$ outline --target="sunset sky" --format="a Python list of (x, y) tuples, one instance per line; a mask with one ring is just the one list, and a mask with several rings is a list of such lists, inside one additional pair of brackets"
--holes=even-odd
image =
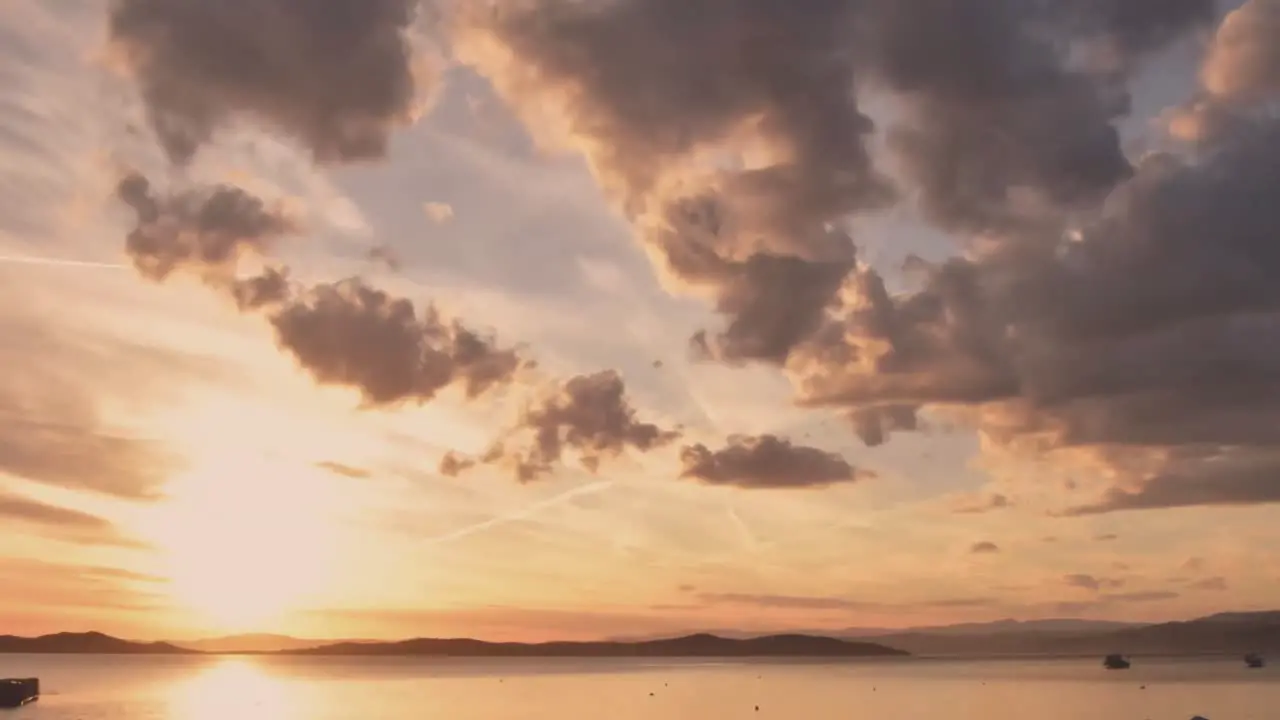
[(634, 0), (378, 1), (6, 0), (0, 7), (0, 575), (0, 635), (92, 629), (144, 640), (255, 631), (333, 638), (459, 635), (499, 639), (588, 638), (714, 629), (818, 629), (1052, 617), (1159, 620), (1280, 606), (1280, 360), (1280, 125), (1264, 108), (1280, 98), (1280, 2), (1137, 1), (944, 3), (927, 0)]

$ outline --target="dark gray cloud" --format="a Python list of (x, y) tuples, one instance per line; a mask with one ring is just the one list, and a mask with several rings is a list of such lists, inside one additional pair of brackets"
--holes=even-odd
[(724, 447), (714, 451), (702, 444), (688, 445), (681, 450), (682, 477), (713, 485), (722, 485), (759, 489), (779, 489), (824, 487), (839, 483), (846, 483), (874, 477), (872, 473), (855, 467), (839, 454), (811, 447), (795, 445), (788, 439), (772, 435), (756, 436), (731, 436)]
[(453, 453), (447, 454), (439, 468), (443, 474), (454, 476), (482, 464), (510, 467), (519, 481), (528, 482), (552, 472), (565, 461), (566, 453), (574, 457), (588, 472), (597, 472), (602, 461), (620, 456), (629, 450), (643, 453), (665, 446), (678, 438), (680, 433), (640, 419), (629, 398), (622, 377), (613, 370), (556, 381), (544, 390), (541, 397), (524, 408), (515, 424), (504, 432), (499, 440), (481, 456), (472, 458)]
[(1109, 542), (1117, 540), (1119, 536), (1113, 533), (1105, 533), (1094, 536), (1094, 540), (1100, 542)]
[(998, 545), (989, 541), (980, 541), (971, 545), (969, 550), (971, 554), (991, 554), (1000, 552), (1000, 549)]
[[(1257, 119), (1213, 136), (1189, 157), (1153, 156), (1135, 167), (1122, 151), (1116, 125), (1129, 110), (1129, 79), (1148, 57), (1215, 20), (1211, 0), (1067, 1), (825, 0), (809, 3), (643, 0), (594, 3), (532, 0), (519, 3), (475, 3), (461, 21), (460, 50), (543, 133), (581, 149), (665, 276), (682, 289), (705, 293), (727, 320), (724, 330), (694, 336), (698, 353), (727, 362), (764, 361), (787, 365), (805, 404), (840, 409), (869, 446), (916, 427), (919, 408), (944, 408), (981, 427), (994, 446), (1044, 453), (1106, 469), (1129, 491), (1166, 473), (1187, 470), (1189, 454), (1224, 468), (1276, 439), (1275, 422), (1257, 422), (1275, 411), (1274, 343), (1243, 340), (1275, 335), (1273, 246), (1280, 124)], [(975, 251), (925, 271), (921, 288), (894, 295), (876, 273), (858, 267), (842, 218), (883, 207), (901, 195), (910, 196), (931, 223), (961, 236)], [(1239, 49), (1264, 44), (1277, 26), (1256, 1), (1226, 24), (1206, 65), (1206, 93), (1256, 99), (1275, 93), (1265, 54)], [(876, 129), (859, 106), (858, 95), (882, 97), (892, 109), (884, 129), (893, 183), (872, 162), (864, 146)], [(767, 149), (742, 166), (708, 159), (744, 137)], [(1241, 79), (1229, 92), (1214, 89), (1214, 74)], [(1213, 68), (1245, 66), (1244, 76)]]
[(916, 405), (886, 405), (874, 407), (860, 408), (849, 411), (848, 417), (856, 435), (869, 447), (875, 447), (884, 444), (892, 433), (902, 431), (913, 431), (920, 428)]
[(121, 529), (105, 518), (65, 507), (44, 503), (22, 495), (0, 491), (0, 517), (10, 529), (27, 527), (54, 538), (70, 542), (91, 545), (117, 545), (129, 547), (138, 545), (137, 541), (128, 537)]
[(432, 400), (444, 388), (458, 385), (470, 400), (509, 383), (526, 363), (514, 349), (500, 348), (493, 338), (469, 328), (428, 303), (420, 312), (410, 300), (393, 296), (357, 278), (303, 287), (292, 282), (287, 268), (269, 267), (250, 277), (237, 274), (244, 255), (266, 256), (279, 238), (299, 230), (281, 211), (269, 209), (262, 200), (235, 186), (221, 185), (170, 195), (154, 194), (147, 179), (135, 173), (124, 178), (118, 185), (117, 196), (134, 210), (136, 223), (127, 240), (127, 249), (141, 275), (161, 283), (180, 271), (192, 275), (232, 299), (243, 312), (263, 312), (276, 333), (277, 342), (320, 384), (354, 388), (371, 407)]
[(430, 402), (443, 389), (457, 385), (470, 400), (509, 384), (526, 364), (516, 350), (499, 347), (495, 340), (444, 316), (434, 305), (427, 305), (420, 313), (408, 299), (395, 297), (356, 278), (312, 287), (267, 314), (281, 348), (290, 353), (319, 384), (356, 388), (369, 406)]
[(1280, 219), (1272, 191), (1280, 182), (1280, 122), (1259, 122), (1203, 146), (1192, 159), (1156, 155), (1144, 161), (1133, 178), (1116, 190), (1100, 213), (1074, 233), (1006, 238), (978, 258), (953, 260), (933, 270), (923, 288), (891, 297), (875, 279), (856, 284), (859, 309), (840, 318), (834, 347), (821, 344), (799, 351), (806, 361), (795, 366), (803, 403), (844, 409), (908, 405), (961, 408), (995, 446), (1045, 452), (1107, 468), (1118, 484), (1106, 497), (1071, 511), (1075, 513), (1213, 504), (1243, 504), (1280, 501), (1280, 487), (1275, 484), (1280, 346), (1280, 296), (1273, 281), (1280, 268), (1272, 237)]
[(264, 255), (273, 242), (300, 229), (280, 208), (270, 208), (259, 198), (238, 187), (227, 185), (204, 187), (169, 195), (155, 193), (146, 177), (133, 171), (121, 179), (117, 186), (117, 197), (134, 211), (136, 223), (126, 238), (126, 251), (141, 276), (158, 282), (165, 281), (177, 270), (195, 270), (208, 283), (227, 283), (243, 255)]
[[(585, 149), (603, 184), (630, 220), (663, 274), (683, 288), (708, 294), (728, 322), (724, 331), (695, 336), (697, 351), (728, 362), (786, 362), (794, 348), (819, 329), (854, 263), (853, 245), (839, 225), (846, 215), (884, 207), (898, 194), (874, 166), (864, 144), (875, 129), (858, 105), (858, 88), (889, 95), (896, 105), (889, 137), (903, 181), (917, 191), (927, 216), (948, 228), (974, 230), (1040, 227), (1043, 208), (1066, 210), (1099, 200), (1131, 172), (1113, 124), (1127, 109), (1126, 74), (1133, 61), (1211, 18), (1210, 0), (1124, 5), (1108, 0), (1080, 3), (991, 0), (963, 5), (937, 0), (822, 0), (806, 3), (646, 0), (597, 3), (533, 0), (520, 3), (473, 3), (460, 24), (461, 56), (495, 81), (498, 90), (544, 133)], [(699, 162), (699, 155), (746, 138), (767, 149), (750, 165)], [(1121, 62), (1105, 70), (1076, 68), (1066, 47), (1104, 41)], [(545, 127), (547, 107), (563, 110), (564, 127)]]
[(1210, 449), (1202, 453), (1188, 451), (1189, 456), (1173, 460), (1165, 471), (1146, 478), (1137, 487), (1120, 487), (1111, 489), (1098, 501), (1067, 509), (1067, 515), (1088, 515), (1124, 510), (1141, 510), (1201, 506), (1236, 506), (1280, 502), (1280, 455), (1266, 448), (1244, 447), (1228, 449)]
[[(477, 66), (530, 119), (552, 105), (567, 109), (567, 130), (589, 154), (602, 183), (633, 224), (661, 272), (678, 286), (708, 295), (729, 321), (726, 331), (699, 336), (695, 346), (726, 361), (781, 361), (806, 332), (814, 330), (853, 263), (854, 247), (837, 222), (850, 212), (883, 206), (893, 195), (886, 180), (875, 171), (863, 143), (873, 127), (859, 109), (854, 92), (855, 67), (847, 47), (854, 34), (853, 2), (827, 0), (803, 5), (754, 1), (685, 3), (681, 0), (643, 0), (590, 4), (550, 1), (473, 5), (460, 24), (462, 58)], [(734, 136), (748, 133), (766, 147), (771, 160), (762, 166), (734, 168), (721, 164), (713, 174), (697, 170), (696, 155)]]
[(111, 43), (139, 86), (153, 130), (173, 162), (185, 163), (226, 124), (244, 115), (292, 136), (309, 148), (319, 162), (332, 162), (383, 157), (392, 130), (413, 121), (420, 73), (407, 33), (418, 15), (418, 0), (256, 0), (252, 2), (206, 2), (202, 0), (112, 0), (108, 33)]

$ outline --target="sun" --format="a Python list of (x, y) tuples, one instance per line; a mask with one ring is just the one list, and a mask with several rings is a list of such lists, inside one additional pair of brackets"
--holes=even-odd
[(153, 537), (165, 560), (165, 570), (176, 605), (197, 614), (204, 625), (222, 632), (256, 632), (275, 628), (291, 612), (299, 609), (329, 588), (334, 549), (333, 503), (324, 495), (324, 483), (305, 470), (258, 456), (219, 459), (172, 481), (169, 499), (157, 511)]

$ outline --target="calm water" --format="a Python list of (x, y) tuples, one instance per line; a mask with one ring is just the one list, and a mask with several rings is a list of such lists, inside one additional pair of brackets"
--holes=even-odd
[(1280, 714), (1280, 673), (1274, 668), (1248, 671), (1237, 661), (1142, 660), (1130, 671), (1106, 672), (1093, 660), (959, 662), (918, 660), (833, 663), (714, 663), (702, 662), (359, 659), (319, 658), (167, 658), (0, 655), (0, 677), (40, 675), (46, 695), (35, 705), (0, 715), (0, 720), (460, 720), (504, 718), (531, 720), (716, 720), (737, 718), (803, 720), (906, 720), (942, 718), (949, 720), (1186, 720), (1196, 713), (1214, 720), (1275, 720)]

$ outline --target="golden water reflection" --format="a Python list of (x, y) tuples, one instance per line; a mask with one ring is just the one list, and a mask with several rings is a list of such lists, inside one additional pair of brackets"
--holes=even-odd
[(238, 658), (226, 658), (188, 681), (176, 686), (170, 699), (170, 719), (177, 720), (300, 720), (304, 717), (304, 694), (299, 684), (283, 678), (274, 677), (260, 666), (249, 660)]

